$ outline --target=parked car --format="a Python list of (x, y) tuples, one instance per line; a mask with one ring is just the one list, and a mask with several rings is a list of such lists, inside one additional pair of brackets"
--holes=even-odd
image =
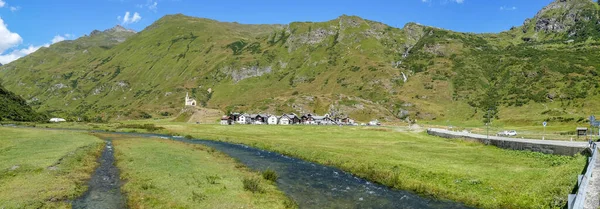
[(499, 132), (498, 131), (497, 136), (503, 136), (512, 137), (517, 136), (517, 132), (514, 130), (506, 130), (504, 131)]

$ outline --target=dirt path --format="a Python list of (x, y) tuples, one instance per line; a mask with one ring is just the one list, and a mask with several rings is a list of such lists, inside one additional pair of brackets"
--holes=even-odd
[(93, 174), (89, 182), (89, 188), (84, 194), (72, 203), (72, 208), (79, 209), (89, 208), (116, 209), (126, 208), (125, 199), (120, 190), (120, 185), (119, 172), (115, 164), (114, 152), (111, 141), (107, 140), (105, 148), (101, 156), (98, 160), (100, 165)]

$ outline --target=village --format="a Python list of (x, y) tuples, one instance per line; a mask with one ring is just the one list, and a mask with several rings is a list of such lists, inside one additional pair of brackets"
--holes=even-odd
[[(280, 115), (282, 116), (267, 114), (252, 114), (232, 113), (221, 118), (221, 125), (247, 124), (260, 125), (344, 125), (355, 126), (360, 125), (352, 119), (348, 117), (331, 117), (328, 113), (322, 116), (310, 114), (304, 114), (300, 116), (293, 113)], [(372, 121), (367, 124), (359, 124), (364, 125), (376, 126), (381, 125), (378, 121)]]
[[(330, 113), (322, 116), (311, 114), (303, 114), (299, 116), (294, 113), (284, 114), (280, 116), (269, 114), (256, 114), (236, 113), (232, 113), (221, 117), (220, 124), (223, 125), (248, 124), (257, 125), (341, 125), (356, 126), (361, 125), (378, 126), (382, 124), (376, 120), (372, 121), (367, 124), (359, 124), (349, 117), (331, 117)], [(185, 98), (185, 106), (197, 106), (197, 101), (190, 97), (187, 92)]]

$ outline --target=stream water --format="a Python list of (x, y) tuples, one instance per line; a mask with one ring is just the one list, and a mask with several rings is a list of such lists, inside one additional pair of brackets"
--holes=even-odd
[(98, 161), (100, 164), (93, 174), (88, 184), (89, 186), (87, 191), (80, 197), (72, 202), (72, 208), (77, 209), (82, 209), (86, 208), (93, 209), (117, 209), (126, 208), (125, 200), (120, 190), (120, 182), (119, 171), (115, 164), (114, 153), (111, 140), (107, 140), (105, 147)]
[(248, 167), (254, 170), (263, 171), (269, 168), (275, 171), (279, 177), (277, 181), (278, 188), (284, 192), (298, 203), (301, 208), (413, 208), (417, 209), (434, 208), (469, 208), (462, 204), (454, 202), (431, 199), (422, 197), (410, 192), (392, 189), (357, 177), (336, 168), (321, 165), (267, 151), (254, 148), (244, 145), (205, 140), (191, 140), (160, 135), (148, 134), (135, 134), (143, 136), (167, 138), (188, 143), (208, 145), (240, 161)]

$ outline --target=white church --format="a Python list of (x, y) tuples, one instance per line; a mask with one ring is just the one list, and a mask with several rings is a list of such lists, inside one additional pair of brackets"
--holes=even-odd
[(197, 104), (196, 100), (191, 98), (190, 98), (188, 93), (186, 93), (185, 102), (185, 106), (196, 106)]

